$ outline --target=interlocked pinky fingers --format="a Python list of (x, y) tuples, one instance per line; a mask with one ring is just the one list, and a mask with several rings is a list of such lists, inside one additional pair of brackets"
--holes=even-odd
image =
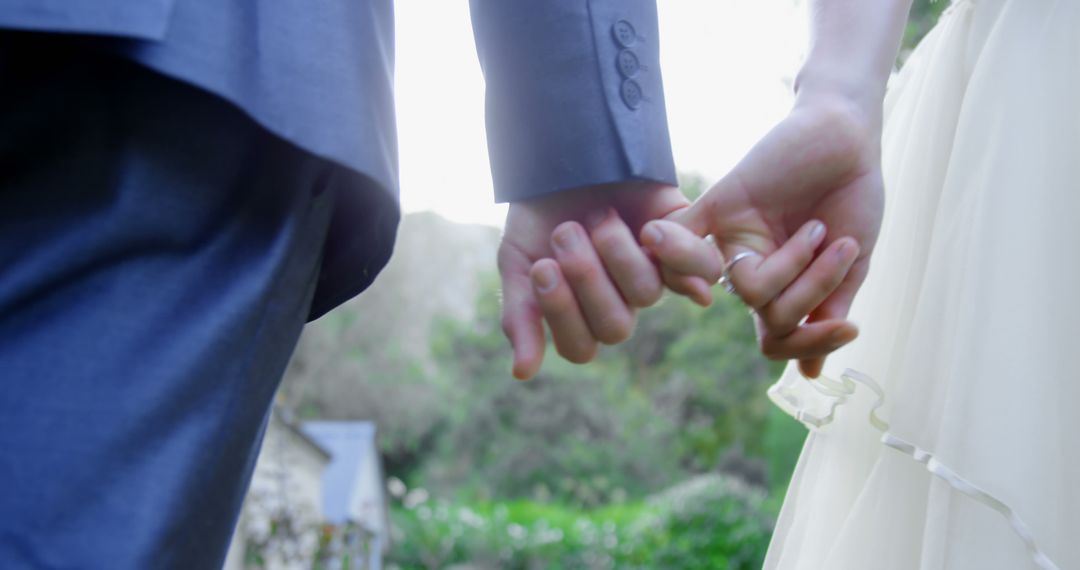
[[(766, 256), (754, 256), (736, 263), (729, 271), (730, 277), (740, 297), (751, 307), (760, 308), (769, 303), (791, 284), (814, 259), (815, 252), (825, 237), (826, 229), (823, 223), (815, 220), (804, 225), (778, 249)], [(725, 250), (731, 260), (747, 252), (729, 248)]]

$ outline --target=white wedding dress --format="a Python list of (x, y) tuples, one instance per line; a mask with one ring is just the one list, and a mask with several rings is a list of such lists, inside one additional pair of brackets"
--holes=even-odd
[(870, 273), (850, 315), (863, 331), (859, 339), (830, 357), (824, 381), (806, 381), (792, 368), (769, 390), (773, 401), (812, 428), (788, 492), (765, 565), (769, 569), (909, 570), (1080, 568), (1080, 79), (1080, 0), (957, 0), (919, 46), (891, 85), (886, 101), (883, 162), (887, 199), (885, 221)]

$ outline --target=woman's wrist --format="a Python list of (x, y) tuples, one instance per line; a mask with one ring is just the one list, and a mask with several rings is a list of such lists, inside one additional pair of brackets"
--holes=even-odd
[(795, 79), (794, 88), (797, 98), (818, 98), (843, 99), (856, 106), (863, 112), (869, 114), (880, 111), (890, 70), (881, 71), (857, 68), (849, 65), (827, 64), (818, 63), (810, 59), (800, 70)]
[(882, 126), (883, 104), (885, 89), (884, 81), (875, 79), (869, 74), (852, 73), (848, 70), (806, 65), (798, 74), (795, 84), (795, 109), (825, 109), (831, 114), (843, 115), (859, 129), (865, 132), (867, 136), (880, 136)]

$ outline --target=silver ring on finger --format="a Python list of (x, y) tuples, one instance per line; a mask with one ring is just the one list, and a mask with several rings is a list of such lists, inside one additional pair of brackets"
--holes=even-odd
[(722, 276), (718, 282), (724, 289), (729, 294), (737, 295), (737, 291), (733, 282), (731, 272), (737, 263), (749, 257), (758, 255), (752, 251), (744, 251), (733, 256), (731, 260), (727, 262), (723, 270)]

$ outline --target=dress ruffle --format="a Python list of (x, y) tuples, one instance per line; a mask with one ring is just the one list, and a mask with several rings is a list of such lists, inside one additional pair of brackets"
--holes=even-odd
[(855, 370), (847, 369), (841, 375), (839, 381), (823, 376), (807, 382), (816, 392), (831, 400), (824, 415), (803, 405), (796, 391), (781, 383), (774, 384), (768, 391), (769, 398), (782, 410), (813, 430), (821, 429), (834, 421), (837, 409), (854, 396), (860, 384), (874, 393), (876, 399), (869, 409), (867, 416), (868, 423), (882, 434), (880, 440), (883, 445), (906, 455), (915, 461), (924, 465), (928, 472), (949, 484), (953, 489), (994, 510), (1004, 516), (1016, 534), (1024, 544), (1037, 567), (1043, 570), (1061, 570), (1039, 546), (1029, 527), (1009, 505), (972, 482), (936, 458), (934, 454), (889, 431), (889, 424), (877, 414), (886, 401), (886, 393), (871, 377)]

